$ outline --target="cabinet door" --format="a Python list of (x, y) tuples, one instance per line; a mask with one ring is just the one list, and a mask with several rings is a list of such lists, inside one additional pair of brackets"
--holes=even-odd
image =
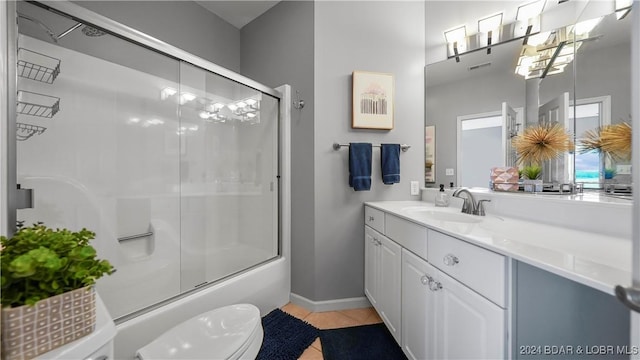
[(419, 360), (435, 358), (433, 341), (434, 335), (435, 314), (434, 299), (435, 293), (429, 289), (429, 279), (433, 279), (438, 271), (426, 262), (410, 252), (403, 249), (402, 254), (402, 334), (402, 341), (401, 346), (406, 356), (410, 359)]
[(379, 313), (395, 339), (400, 345), (401, 337), (401, 253), (402, 248), (394, 242), (383, 236), (379, 236), (380, 260), (379, 275), (378, 300), (381, 304)]
[(377, 295), (378, 277), (377, 273), (379, 266), (378, 264), (379, 260), (379, 247), (377, 243), (379, 235), (378, 233), (367, 226), (365, 226), (364, 251), (365, 249), (365, 284), (364, 291), (366, 296), (379, 313)]
[(505, 311), (452, 278), (439, 271), (437, 277), (436, 306), (436, 330), (435, 335), (436, 359), (497, 359), (505, 358), (506, 316)]

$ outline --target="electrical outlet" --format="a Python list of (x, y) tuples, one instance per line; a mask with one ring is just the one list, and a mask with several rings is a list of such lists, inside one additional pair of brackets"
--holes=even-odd
[(632, 169), (632, 165), (617, 165), (616, 168), (616, 173), (622, 175), (631, 174)]
[(413, 195), (419, 195), (419, 182), (417, 181), (411, 181), (410, 184), (410, 194)]
[(446, 168), (445, 173), (446, 176), (452, 176), (456, 173), (454, 173), (454, 169), (452, 168)]

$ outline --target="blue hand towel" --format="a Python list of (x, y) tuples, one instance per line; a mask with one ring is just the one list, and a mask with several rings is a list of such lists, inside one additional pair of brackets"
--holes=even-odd
[(400, 182), (400, 161), (399, 157), (400, 153), (400, 144), (381, 144), (381, 159), (382, 177), (383, 183), (388, 185)]
[(371, 170), (372, 148), (371, 143), (350, 143), (349, 150), (349, 184), (356, 191), (370, 190), (371, 184)]

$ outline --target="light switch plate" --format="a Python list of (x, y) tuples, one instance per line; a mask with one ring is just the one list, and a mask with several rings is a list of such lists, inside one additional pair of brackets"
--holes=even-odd
[(413, 195), (419, 195), (419, 182), (417, 181), (411, 181), (410, 184), (410, 194)]
[(454, 174), (454, 169), (452, 168), (446, 168), (445, 173), (446, 176), (453, 176)]

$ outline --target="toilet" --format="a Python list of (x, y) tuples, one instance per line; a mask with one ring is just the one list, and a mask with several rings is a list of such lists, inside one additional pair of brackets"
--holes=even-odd
[(137, 351), (136, 357), (141, 360), (164, 359), (224, 359), (228, 360), (245, 359), (255, 360), (261, 347), (264, 334), (259, 310), (256, 306), (249, 304), (236, 304), (215, 309), (189, 319), (170, 329), (148, 344)]

